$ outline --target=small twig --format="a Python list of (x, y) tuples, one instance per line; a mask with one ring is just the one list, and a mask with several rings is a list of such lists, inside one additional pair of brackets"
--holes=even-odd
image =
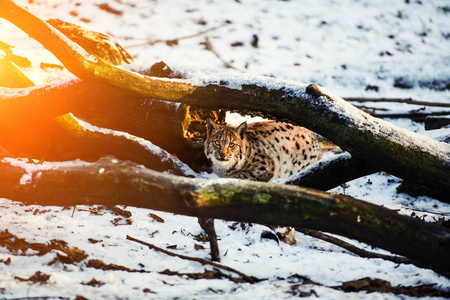
[(176, 41), (187, 39), (199, 36), (218, 29), (228, 25), (228, 23), (225, 23), (220, 25), (204, 30), (197, 33), (172, 39), (164, 40), (160, 39), (132, 45), (126, 46), (127, 50), (128, 48), (139, 47), (149, 45), (153, 45), (159, 43), (172, 43)]
[(350, 102), (374, 102), (395, 103), (404, 103), (414, 105), (428, 106), (443, 107), (450, 107), (450, 103), (443, 103), (431, 102), (415, 100), (408, 98), (403, 99), (401, 98), (350, 98), (352, 97), (345, 98), (344, 96), (344, 99)]
[(206, 50), (210, 51), (224, 64), (226, 68), (230, 68), (238, 71), (242, 73), (244, 73), (244, 72), (238, 69), (223, 59), (219, 54), (213, 47), (208, 37), (207, 38), (206, 36), (205, 41)]
[(413, 261), (405, 257), (394, 256), (381, 254), (367, 251), (359, 248), (351, 244), (329, 235), (313, 230), (300, 228), (296, 228), (296, 230), (305, 234), (328, 242), (334, 244), (355, 254), (361, 257), (368, 258), (378, 258), (391, 261), (396, 263), (413, 264)]
[(201, 258), (187, 256), (179, 254), (163, 249), (152, 244), (140, 240), (127, 235), (127, 239), (147, 246), (151, 249), (153, 249), (166, 254), (170, 256), (177, 257), (184, 259), (198, 262), (204, 265), (210, 265), (227, 271), (236, 273), (240, 276), (246, 281), (250, 283), (255, 283), (261, 280), (252, 276), (249, 276), (237, 270), (227, 266)]

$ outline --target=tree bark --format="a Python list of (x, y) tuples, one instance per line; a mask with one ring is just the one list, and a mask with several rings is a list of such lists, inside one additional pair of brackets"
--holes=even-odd
[[(203, 180), (172, 176), (141, 168), (134, 164), (105, 158), (95, 163), (72, 164), (64, 163), (49, 170), (43, 167), (27, 165), (13, 160), (3, 159), (0, 165), (0, 190), (2, 196), (28, 203), (47, 205), (108, 204), (124, 204), (198, 216), (279, 225), (297, 226), (342, 234), (414, 259), (444, 273), (450, 271), (450, 237), (449, 231), (349, 197), (333, 195), (314, 190), (296, 187), (234, 180)], [(202, 108), (222, 108), (260, 114), (306, 126), (331, 140), (354, 156), (395, 175), (433, 187), (449, 198), (450, 192), (450, 146), (399, 128), (362, 112), (342, 99), (315, 85), (305, 85), (265, 78), (221, 76), (220, 80), (210, 79), (204, 80), (194, 77), (189, 80), (163, 79), (144, 76), (114, 66), (100, 58), (90, 55), (49, 25), (8, 0), (3, 0), (0, 9), (0, 15), (17, 25), (55, 54), (68, 69), (94, 87), (104, 84), (118, 88), (121, 93), (144, 99), (150, 97), (171, 101), (176, 101)], [(23, 120), (17, 122), (9, 113), (16, 105), (15, 101), (26, 93), (40, 93), (44, 88), (16, 90), (2, 96), (4, 124), (21, 126)], [(53, 98), (55, 105), (50, 105), (44, 115), (66, 114), (67, 106), (74, 110), (73, 103), (59, 103)], [(43, 117), (32, 108), (44, 106), (35, 99), (31, 99), (31, 104), (20, 113), (37, 122)], [(11, 137), (13, 126), (2, 130), (4, 138)], [(55, 91), (65, 87), (57, 86), (49, 89)], [(83, 103), (81, 99), (75, 99), (75, 103)]]
[(429, 186), (440, 192), (443, 198), (450, 200), (450, 146), (427, 137), (402, 129), (387, 122), (373, 117), (359, 110), (341, 98), (315, 85), (305, 85), (292, 82), (257, 77), (223, 77), (219, 80), (205, 80), (200, 84), (196, 84), (199, 80), (193, 77), (191, 81), (174, 79), (161, 79), (144, 76), (114, 66), (99, 58), (93, 57), (49, 25), (10, 1), (4, 0), (0, 9), (0, 15), (18, 26), (41, 43), (49, 50), (73, 73), (83, 79), (95, 79), (145, 97), (153, 97), (164, 100), (181, 102), (201, 108), (234, 110), (257, 113), (281, 120), (287, 120), (306, 127), (328, 138), (343, 149), (349, 151), (352, 155), (396, 176)]
[(346, 196), (329, 194), (316, 190), (291, 186), (231, 179), (208, 180), (170, 175), (143, 168), (133, 163), (105, 157), (94, 163), (70, 162), (58, 163), (51, 166), (29, 164), (18, 160), (5, 158), (0, 163), (0, 196), (30, 204), (49, 205), (80, 205), (85, 204), (124, 205), (148, 208), (193, 216), (219, 218), (223, 219), (266, 224), (299, 227), (324, 231), (347, 236), (410, 258), (445, 274), (450, 271), (450, 230), (409, 217), (400, 215), (396, 212)]
[[(123, 138), (114, 140), (114, 136), (108, 136), (103, 139), (97, 139), (83, 135), (83, 129), (79, 127), (77, 135), (70, 131), (75, 129), (67, 124), (61, 128), (64, 119), (57, 122), (54, 118), (70, 112), (96, 126), (126, 132), (152, 142), (166, 151), (177, 156), (182, 161), (199, 171), (208, 170), (208, 165), (204, 156), (202, 142), (206, 135), (206, 120), (208, 116), (218, 121), (223, 121), (224, 115), (217, 111), (195, 109), (193, 107), (131, 95), (124, 90), (99, 83), (89, 82), (72, 79), (49, 85), (42, 88), (18, 89), (0, 88), (0, 144), (16, 157), (30, 157), (47, 160), (74, 159), (64, 154), (79, 154), (78, 158), (90, 160), (104, 154), (108, 154), (141, 163), (150, 168), (155, 167), (156, 170), (162, 170), (154, 159), (153, 154)], [(171, 169), (167, 164), (161, 164)], [(105, 139), (112, 140), (106, 143)]]
[(380, 171), (379, 169), (357, 158), (353, 158), (349, 153), (343, 153), (329, 160), (319, 162), (285, 180), (278, 180), (282, 183), (285, 184), (301, 186), (313, 188), (321, 190), (328, 190), (335, 187), (352, 180)]
[(4, 18), (17, 26), (25, 32), (31, 37), (35, 39), (56, 56), (65, 67), (76, 76), (83, 79), (94, 79), (152, 98), (175, 101), (191, 93), (196, 88), (189, 83), (177, 80), (165, 80), (142, 76), (136, 73), (131, 73), (116, 66), (103, 59), (91, 54), (46, 22), (38, 18), (25, 9), (17, 5), (11, 0), (2, 0), (0, 7), (0, 17)]

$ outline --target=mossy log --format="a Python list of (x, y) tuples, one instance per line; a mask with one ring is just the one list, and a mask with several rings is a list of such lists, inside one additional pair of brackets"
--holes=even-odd
[(319, 230), (338, 234), (370, 244), (410, 258), (419, 264), (436, 270), (444, 274), (450, 273), (450, 230), (402, 215), (394, 211), (346, 196), (329, 194), (321, 191), (293, 186), (272, 184), (232, 179), (221, 179), (209, 180), (170, 175), (143, 168), (133, 163), (110, 158), (103, 158), (94, 163), (68, 162), (55, 164), (51, 167), (27, 163), (13, 159), (3, 159), (0, 163), (0, 196), (30, 204), (47, 205), (80, 205), (84, 204), (125, 205), (147, 208), (200, 217), (210, 217), (247, 222), (300, 227)]
[[(32, 174), (19, 167), (8, 164), (8, 158), (1, 161), (0, 188), (2, 196), (21, 201), (46, 205), (107, 204), (122, 204), (157, 209), (190, 215), (281, 225), (296, 226), (327, 231), (348, 236), (411, 258), (444, 273), (449, 271), (449, 231), (399, 214), (386, 209), (347, 197), (328, 194), (314, 190), (279, 185), (231, 180), (204, 180), (174, 177), (138, 167), (134, 164), (116, 160), (102, 159), (96, 163), (79, 165), (63, 164), (50, 170), (35, 168)], [(347, 103), (342, 99), (315, 85), (305, 85), (271, 79), (230, 77), (225, 77), (220, 80), (205, 80), (198, 85), (198, 78), (193, 77), (189, 80), (165, 79), (144, 76), (114, 66), (100, 58), (90, 55), (46, 23), (9, 1), (3, 1), (0, 7), (0, 15), (17, 25), (54, 53), (67, 68), (86, 82), (93, 82), (119, 88), (123, 93), (144, 99), (150, 97), (211, 109), (220, 108), (260, 114), (306, 126), (330, 139), (356, 156), (397, 176), (424, 183), (435, 188), (445, 195), (450, 195), (449, 172), (450, 150), (448, 145), (406, 131), (363, 113)], [(2, 101), (17, 99), (17, 89), (1, 100), (7, 109), (13, 101)], [(63, 114), (68, 112), (59, 105), (50, 107), (50, 112)], [(23, 112), (32, 118), (37, 115), (32, 106)], [(24, 124), (10, 118), (11, 124)], [(61, 204), (62, 194), (67, 201)], [(34, 91), (26, 89), (21, 92), (26, 93)]]
[(88, 53), (45, 22), (10, 1), (3, 1), (0, 10), (0, 16), (12, 22), (38, 41), (54, 54), (69, 70), (82, 79), (94, 79), (142, 96), (183, 103), (201, 108), (234, 110), (257, 113), (281, 120), (287, 120), (306, 127), (326, 137), (355, 156), (396, 176), (429, 186), (440, 192), (443, 198), (450, 199), (450, 145), (432, 139), (400, 128), (382, 120), (373, 117), (356, 108), (341, 98), (315, 85), (307, 85), (267, 78), (244, 77), (222, 78), (218, 80), (205, 80), (200, 85), (197, 77), (186, 80), (148, 77), (122, 69)]

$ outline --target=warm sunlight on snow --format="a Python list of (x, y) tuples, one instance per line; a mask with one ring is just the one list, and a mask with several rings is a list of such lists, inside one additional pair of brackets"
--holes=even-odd
[[(138, 61), (132, 67), (149, 66), (161, 61), (200, 84), (213, 81), (221, 83), (225, 75), (243, 80), (230, 80), (230, 87), (240, 89), (247, 77), (262, 85), (268, 77), (304, 84), (315, 83), (344, 98), (411, 98), (427, 102), (450, 103), (450, 4), (448, 0), (426, 1), (410, 0), (406, 1), (270, 0), (146, 0), (85, 0), (17, 0), (18, 4), (28, 7), (29, 11), (44, 20), (56, 18), (111, 35)], [(292, 245), (261, 238), (263, 232), (271, 229), (264, 225), (215, 220), (221, 254), (221, 263), (260, 279), (259, 283), (237, 282), (235, 275), (195, 262), (169, 256), (125, 239), (129, 235), (183, 255), (209, 259), (210, 244), (199, 238), (203, 233), (196, 218), (122, 205), (118, 212), (102, 206), (65, 207), (63, 198), (58, 206), (25, 205), (12, 199), (0, 198), (0, 240), (6, 243), (20, 241), (29, 246), (12, 250), (6, 246), (0, 246), (0, 299), (297, 299), (304, 296), (325, 299), (418, 299), (406, 289), (434, 289), (441, 292), (426, 299), (449, 299), (450, 279), (432, 270), (412, 264), (398, 263), (378, 258), (364, 258), (338, 246), (296, 231), (296, 243)], [(402, 179), (382, 171), (333, 188), (329, 192), (347, 195), (431, 222), (450, 219), (450, 204), (427, 196), (414, 197), (397, 191)], [(32, 65), (18, 68), (36, 85), (48, 84), (57, 80), (75, 78), (52, 53), (9, 22), (0, 18), (0, 41), (11, 46), (12, 54), (28, 59)], [(390, 114), (396, 117), (384, 119), (408, 130), (432, 136), (434, 131), (425, 131), (424, 122), (402, 117), (411, 114), (449, 114), (450, 108), (402, 103), (371, 103), (366, 109), (379, 115)], [(0, 163), (18, 167), (25, 172), (19, 183), (31, 189), (31, 177), (40, 176), (38, 168), (49, 169), (60, 166), (84, 166), (89, 164), (80, 160), (44, 162), (30, 158), (0, 158)], [(167, 157), (165, 150), (140, 137), (76, 120), (89, 133), (103, 133), (131, 140), (150, 152)], [(364, 290), (344, 290), (343, 284), (361, 279), (379, 280), (399, 289), (400, 293)], [(30, 129), (23, 136), (11, 131), (2, 137), (25, 145), (33, 140), (42, 145), (48, 142)], [(339, 237), (359, 248), (380, 254), (393, 254), (352, 239)], [(228, 122), (237, 124), (252, 117), (228, 113)], [(8, 61), (5, 50), (0, 51), (0, 82)], [(186, 170), (192, 177), (217, 178), (213, 173)], [(69, 264), (63, 261), (71, 251), (84, 257)], [(450, 127), (439, 130), (439, 137), (450, 136)], [(172, 161), (181, 168), (190, 168), (174, 156)], [(289, 88), (287, 81), (269, 80), (278, 85)], [(105, 262), (98, 269), (90, 261)], [(30, 280), (40, 276), (45, 277), (43, 282)], [(47, 247), (43, 254), (35, 247)], [(8, 116), (16, 123), (15, 116)]]

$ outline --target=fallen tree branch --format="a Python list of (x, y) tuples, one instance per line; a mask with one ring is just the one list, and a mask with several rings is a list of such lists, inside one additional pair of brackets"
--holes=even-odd
[(414, 105), (426, 106), (441, 107), (449, 107), (450, 109), (450, 103), (424, 101), (414, 100), (411, 98), (370, 98), (348, 97), (344, 97), (347, 101), (352, 102), (372, 102), (393, 103), (404, 103)]
[(335, 187), (352, 180), (380, 171), (379, 169), (357, 158), (353, 158), (349, 153), (344, 153), (333, 157), (333, 158), (316, 163), (304, 170), (286, 179), (278, 180), (277, 182), (285, 184), (301, 186), (313, 188), (321, 190), (328, 190)]
[(213, 53), (223, 64), (226, 68), (228, 68), (233, 69), (237, 71), (242, 72), (242, 71), (238, 69), (223, 59), (220, 55), (214, 48), (211, 43), (208, 37), (206, 37), (204, 42), (206, 49), (207, 50)]
[[(394, 166), (387, 166), (383, 159), (368, 164), (377, 165), (381, 169), (402, 178), (413, 177), (411, 181), (417, 182), (423, 171), (432, 172), (437, 181), (442, 181), (444, 191), (449, 188), (446, 184), (448, 176), (439, 176), (448, 172), (445, 162), (450, 154), (440, 149), (443, 143), (407, 131), (375, 118), (367, 119), (364, 124), (378, 127), (383, 130), (371, 137), (372, 133), (365, 128), (359, 128), (358, 134), (360, 143), (355, 145), (348, 133), (341, 137), (342, 132), (337, 133), (332, 123), (320, 120), (324, 116), (314, 117), (312, 123), (308, 117), (309, 127), (317, 131), (324, 127), (322, 134), (328, 136), (338, 144), (351, 143), (350, 151), (363, 160), (374, 160), (380, 155), (384, 158), (387, 154), (398, 171), (394, 172), (390, 171)], [(1, 124), (5, 124), (1, 129), (15, 128), (11, 123), (21, 120), (27, 120), (38, 119), (40, 113), (50, 115), (57, 115), (70, 111), (79, 110), (84, 101), (89, 102), (85, 107), (96, 106), (101, 107), (105, 101), (135, 101), (144, 103), (145, 99), (138, 96), (130, 99), (130, 94), (121, 89), (113, 88), (106, 88), (102, 84), (86, 81), (73, 80), (66, 82), (61, 86), (46, 86), (38, 88), (16, 90), (4, 88), (0, 89)], [(223, 104), (219, 106), (212, 104), (208, 105), (207, 93), (201, 97), (205, 102), (200, 102), (195, 98), (190, 98), (184, 102), (211, 108), (228, 107), (235, 97), (242, 102), (233, 104), (233, 108), (255, 106), (260, 100), (258, 94), (273, 93), (272, 97), (286, 98), (283, 88), (272, 90), (262, 89), (254, 85), (244, 86), (245, 91), (241, 92), (221, 86), (214, 86), (225, 96), (230, 95), (228, 103), (223, 99), (215, 99)], [(402, 170), (402, 165), (407, 162), (401, 160), (399, 153), (406, 152), (413, 163), (406, 169), (417, 168), (418, 158), (422, 160), (431, 155), (429, 163), (434, 164), (439, 162), (439, 156), (444, 165), (435, 170), (422, 170), (415, 175)], [(149, 136), (152, 141), (158, 140), (160, 130), (150, 131), (144, 136)], [(300, 93), (295, 110), (299, 106), (303, 97), (307, 98), (307, 95)], [(277, 115), (285, 110), (275, 109), (264, 109), (264, 111), (272, 111)], [(339, 126), (347, 131), (347, 126), (354, 126), (351, 121)], [(330, 119), (336, 113), (332, 110), (327, 112)], [(416, 153), (417, 148), (424, 152), (424, 157)], [(303, 90), (305, 86), (297, 85), (298, 93)], [(366, 118), (365, 114), (358, 110), (358, 116)], [(395, 155), (390, 146), (400, 150)], [(261, 111), (264, 107), (259, 108), (254, 107), (252, 111)], [(306, 110), (299, 110), (298, 115), (305, 114)], [(433, 155), (427, 152), (434, 153), (438, 161), (432, 159)], [(216, 95), (213, 91), (209, 90), (211, 97)], [(373, 138), (378, 143), (370, 143)], [(426, 142), (417, 143), (425, 138)], [(310, 109), (310, 114), (315, 114), (315, 112)], [(311, 185), (318, 188), (322, 186), (319, 185)], [(376, 149), (381, 152), (377, 156)], [(450, 194), (444, 194), (444, 199)], [(254, 100), (253, 104), (247, 100)], [(371, 148), (377, 144), (378, 148)], [(152, 125), (159, 124), (153, 121)], [(330, 136), (332, 132), (336, 136)], [(354, 169), (358, 172), (358, 166)], [(142, 117), (144, 121), (145, 113)], [(437, 170), (443, 168), (441, 172)], [(148, 135), (153, 132), (152, 136)]]
[(407, 257), (446, 275), (450, 272), (450, 230), (402, 215), (388, 209), (341, 195), (335, 195), (307, 188), (231, 179), (208, 180), (175, 176), (161, 173), (140, 167), (133, 163), (104, 158), (94, 163), (72, 162), (56, 163), (52, 165), (41, 165), (31, 164), (15, 159), (4, 158), (0, 163), (0, 196), (28, 204), (73, 206), (86, 204), (113, 205), (124, 205), (148, 208), (199, 217), (207, 217), (272, 225), (289, 226), (318, 230), (342, 235)]
[(225, 23), (220, 25), (212, 27), (208, 29), (192, 34), (171, 39), (159, 39), (142, 43), (134, 44), (125, 46), (128, 48), (132, 48), (145, 46), (149, 45), (151, 46), (158, 43), (165, 43), (170, 46), (176, 43), (181, 40), (188, 39), (202, 35), (207, 33), (221, 28), (229, 24)]
[(255, 283), (261, 281), (253, 276), (249, 276), (233, 268), (215, 262), (200, 258), (196, 257), (192, 257), (172, 252), (156, 246), (150, 243), (145, 242), (127, 235), (127, 239), (147, 246), (151, 249), (159, 251), (170, 256), (176, 257), (187, 260), (199, 262), (203, 265), (210, 265), (214, 267), (222, 269), (227, 271), (232, 272), (242, 277), (246, 281), (250, 283)]
[(195, 77), (190, 81), (174, 79), (161, 79), (143, 76), (116, 67), (100, 59), (90, 56), (83, 50), (45, 22), (8, 0), (4, 0), (0, 9), (0, 15), (18, 26), (45, 46), (73, 73), (83, 79), (96, 79), (142, 96), (180, 102), (202, 108), (218, 108), (248, 112), (254, 112), (281, 120), (288, 120), (308, 128), (328, 138), (343, 149), (348, 151), (354, 156), (398, 177), (429, 186), (440, 192), (444, 198), (450, 200), (450, 146), (432, 139), (400, 128), (382, 120), (373, 117), (359, 110), (341, 98), (315, 85), (306, 85), (266, 78), (223, 77), (219, 80), (207, 79), (202, 81)]
[(414, 120), (423, 122), (427, 117), (434, 116), (445, 116), (450, 115), (450, 111), (443, 111), (439, 112), (420, 112), (400, 113), (384, 113), (376, 114), (376, 117), (381, 118), (393, 118), (397, 119), (402, 118), (406, 118)]
[(350, 252), (355, 254), (361, 257), (368, 258), (378, 258), (391, 261), (395, 263), (404, 264), (413, 264), (413, 261), (409, 259), (404, 257), (387, 255), (371, 252), (364, 250), (342, 240), (321, 232), (315, 230), (300, 228), (296, 228), (296, 232), (297, 231), (302, 233), (333, 244), (338, 246), (349, 251)]
[(44, 21), (38, 18), (25, 9), (17, 5), (11, 0), (2, 0), (2, 4), (0, 7), (0, 17), (10, 21), (34, 38), (55, 55), (66, 68), (75, 75), (80, 78), (87, 79), (94, 79), (141, 94), (145, 92), (145, 96), (161, 99), (169, 100), (177, 100), (193, 92), (196, 89), (190, 84), (179, 80), (175, 85), (173, 80), (154, 79), (124, 70), (96, 56), (91, 55), (80, 46), (65, 36), (59, 31)]

